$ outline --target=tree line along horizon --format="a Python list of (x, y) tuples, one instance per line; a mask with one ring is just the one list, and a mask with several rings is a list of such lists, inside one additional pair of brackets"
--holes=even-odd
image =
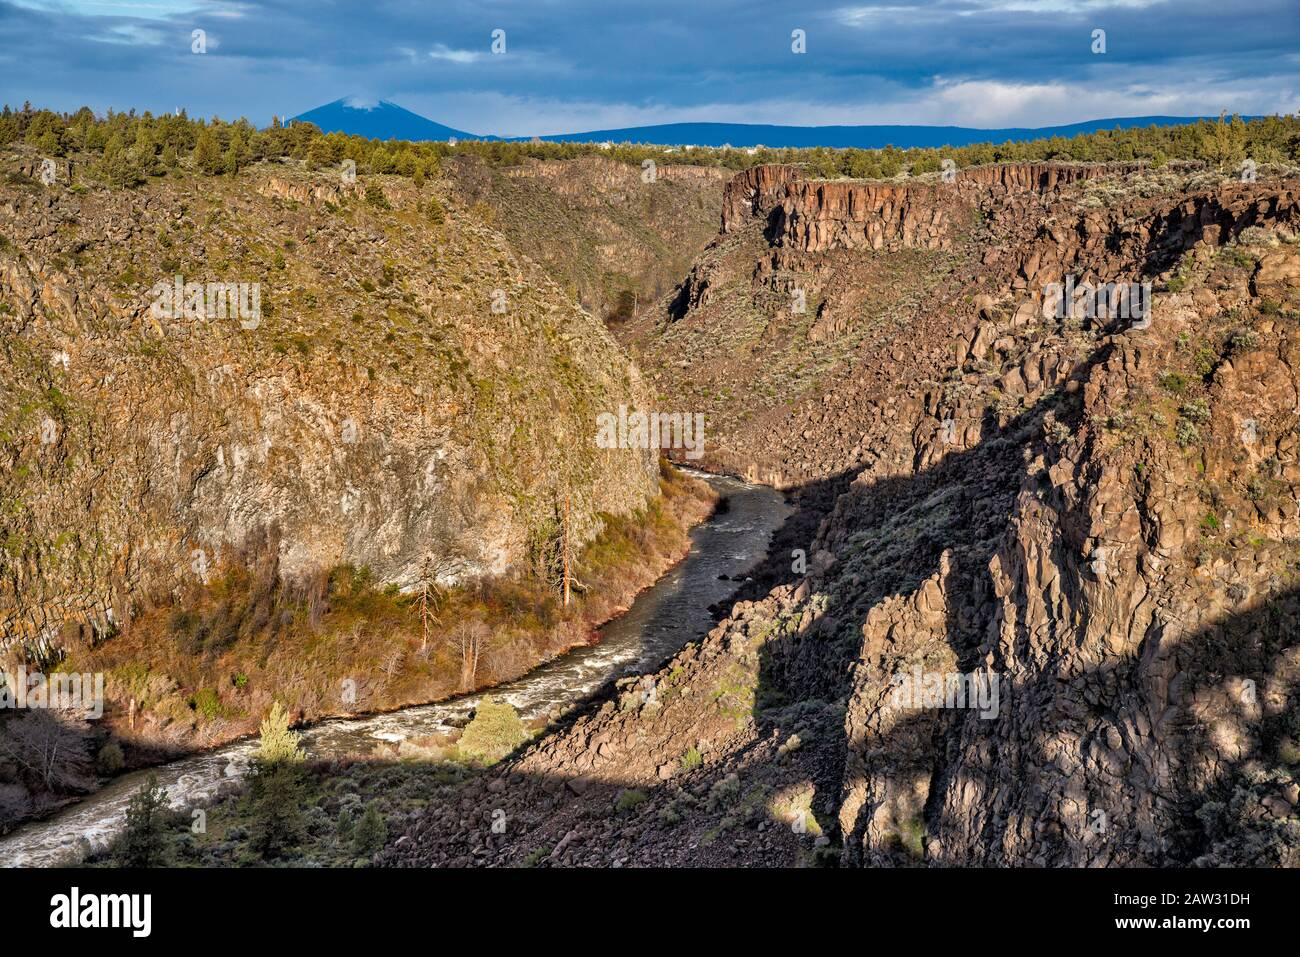
[(939, 171), (947, 159), (960, 168), (1005, 162), (1147, 162), (1158, 168), (1171, 160), (1198, 161), (1221, 170), (1235, 168), (1248, 159), (1259, 165), (1300, 163), (1300, 117), (1275, 115), (1246, 120), (1237, 115), (1179, 125), (1120, 128), (1062, 137), (950, 147), (879, 148), (696, 148), (684, 152), (662, 145), (465, 140), (460, 142), (381, 140), (337, 132), (325, 134), (313, 124), (298, 122), (259, 129), (247, 120), (191, 119), (185, 113), (161, 114), (110, 111), (99, 117), (86, 106), (71, 114), (35, 109), (28, 102), (18, 111), (6, 105), (0, 113), (0, 147), (20, 142), (50, 157), (89, 156), (89, 174), (106, 185), (128, 189), (156, 177), (188, 171), (212, 175), (234, 175), (248, 166), (267, 160), (297, 160), (316, 170), (354, 161), (358, 173), (393, 174), (411, 178), (419, 185), (438, 174), (441, 162), (455, 156), (475, 156), (493, 166), (514, 166), (526, 159), (570, 159), (595, 155), (638, 166), (648, 159), (663, 165), (695, 165), (740, 170), (773, 163), (802, 165), (819, 178), (884, 179)]

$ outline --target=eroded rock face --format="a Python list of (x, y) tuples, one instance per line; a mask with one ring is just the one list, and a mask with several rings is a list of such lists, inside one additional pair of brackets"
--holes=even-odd
[(728, 185), (723, 198), (722, 233), (732, 232), (754, 219), (770, 222), (767, 234), (772, 243), (807, 252), (822, 252), (839, 248), (948, 248), (962, 231), (969, 231), (977, 207), (1023, 192), (1049, 197), (1070, 185), (1104, 176), (1130, 175), (1140, 169), (1139, 165), (1124, 166), (1033, 164), (1007, 164), (953, 172), (950, 179), (942, 177), (904, 183), (808, 179), (797, 166), (773, 165), (755, 167), (738, 174)]
[(364, 195), (364, 188), (354, 179), (350, 182), (344, 181), (341, 175), (335, 179), (312, 178), (307, 179), (289, 174), (267, 176), (258, 184), (258, 190), (262, 195), (316, 205), (322, 205), (327, 202), (339, 204), (348, 199), (355, 199)]
[[(1209, 190), (1184, 173), (1141, 174), (1132, 166), (1017, 164), (960, 171), (952, 184), (935, 178), (906, 183), (802, 180), (780, 166), (781, 182), (768, 185), (761, 211), (742, 226), (739, 218), (700, 257), (669, 305), (670, 327), (644, 326), (648, 373), (662, 393), (694, 396), (711, 426), (709, 466), (784, 486), (802, 485), (859, 469), (874, 460), (867, 436), (884, 423), (908, 421), (928, 402), (924, 389), (897, 383), (933, 381), (955, 362), (979, 362), (1006, 351), (1006, 331), (1028, 328), (1042, 317), (1044, 288), (1073, 276), (1077, 283), (1143, 282), (1166, 271), (1197, 244), (1222, 245), (1259, 222), (1292, 224), (1297, 216), (1293, 183), (1241, 183), (1232, 178)], [(1070, 370), (1068, 357), (1047, 354), (1023, 358), (1012, 389), (1052, 387)], [(710, 399), (696, 380), (715, 373), (753, 401), (741, 416), (731, 401)], [(765, 178), (756, 170), (736, 179), (736, 191), (746, 194)], [(1266, 286), (1277, 286), (1269, 266), (1262, 274)]]
[(861, 247), (877, 250), (887, 247), (907, 247), (942, 248), (948, 243), (950, 233), (964, 222), (971, 209), (935, 187), (915, 187), (829, 182), (799, 182), (788, 187), (774, 231), (777, 241), (801, 251), (819, 252), (837, 248), (855, 249)]
[[(104, 630), (128, 620), (138, 602), (208, 576), (251, 543), (271, 542), (283, 574), (294, 579), (343, 563), (369, 567), (379, 580), (409, 585), (428, 558), (444, 582), (507, 572), (526, 560), (535, 535), (570, 492), (575, 533), (595, 535), (600, 513), (625, 514), (643, 506), (657, 487), (657, 464), (648, 450), (596, 448), (596, 415), (648, 401), (638, 374), (599, 321), (571, 304), (539, 269), (444, 196), (449, 221), (434, 230), (418, 214), (428, 197), (396, 178), (383, 184), (394, 214), (354, 202), (354, 189), (308, 176), (255, 169), (236, 180), (169, 181), (137, 191), (0, 189), (0, 317), (6, 347), (0, 370), (4, 406), (1, 486), (9, 506), (1, 520), (0, 628), (5, 646), (17, 641), (57, 646), (62, 628)], [(194, 318), (157, 310), (158, 284), (171, 287), (177, 275), (187, 282), (255, 282), (260, 290), (260, 316)]]
[(769, 164), (752, 167), (734, 176), (725, 187), (722, 200), (721, 233), (729, 233), (755, 219), (766, 220), (768, 216), (781, 202), (784, 197), (786, 184), (799, 181), (803, 174), (797, 166)]

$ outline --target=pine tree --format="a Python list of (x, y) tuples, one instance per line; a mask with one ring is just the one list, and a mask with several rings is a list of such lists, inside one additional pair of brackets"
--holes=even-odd
[(141, 170), (125, 145), (121, 134), (114, 132), (105, 146), (103, 158), (98, 165), (98, 175), (105, 183), (118, 188), (132, 188), (142, 180)]
[(119, 865), (127, 867), (156, 867), (165, 866), (169, 859), (167, 816), (168, 812), (166, 796), (155, 775), (151, 775), (143, 786), (130, 800), (126, 813), (126, 828), (117, 846), (116, 855)]
[(308, 150), (308, 164), (313, 170), (333, 165), (335, 161), (334, 151), (329, 141), (323, 137), (319, 137), (313, 140)]
[(195, 145), (193, 155), (193, 162), (198, 169), (212, 176), (221, 171), (224, 162), (218, 143), (209, 130), (205, 128), (200, 130)]
[(289, 715), (277, 700), (261, 724), (259, 748), (253, 758), (249, 790), (251, 817), (250, 837), (253, 848), (266, 856), (275, 856), (298, 843), (304, 832), (300, 807), (302, 801), (302, 774), (301, 763), (304, 755), (300, 745), (300, 736), (289, 728)]
[(50, 129), (40, 136), (37, 142), (37, 148), (44, 154), (48, 156), (59, 156), (63, 155), (65, 151), (57, 134)]

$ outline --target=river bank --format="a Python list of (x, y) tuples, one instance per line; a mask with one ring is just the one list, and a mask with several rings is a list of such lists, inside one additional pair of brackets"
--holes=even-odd
[[(422, 615), (418, 597), (370, 582), (364, 569), (334, 569), (315, 586), (295, 587), (279, 581), (265, 553), (218, 571), (209, 587), (185, 601), (148, 609), (128, 629), (97, 648), (76, 648), (62, 667), (67, 671), (104, 674), (105, 710), (100, 721), (64, 723), (59, 729), (64, 757), (46, 789), (17, 773), (0, 776), (0, 834), (27, 820), (50, 816), (126, 773), (219, 748), (252, 734), (273, 701), (280, 701), (299, 724), (386, 713), (500, 685), (597, 638), (602, 625), (626, 610), (638, 595), (684, 557), (690, 547), (689, 530), (710, 515), (719, 498), (707, 483), (665, 466), (658, 495), (641, 515), (606, 518), (604, 532), (581, 553), (576, 566), (591, 583), (564, 609), (554, 589), (524, 580), (487, 583), (431, 593)], [(7, 716), (1, 734), (49, 735), (48, 725), (27, 730)], [(34, 713), (33, 725), (49, 719), (46, 713)]]

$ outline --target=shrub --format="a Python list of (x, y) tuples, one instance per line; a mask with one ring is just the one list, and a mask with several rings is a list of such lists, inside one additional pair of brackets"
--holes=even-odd
[(359, 855), (366, 856), (374, 853), (383, 848), (387, 838), (387, 826), (384, 818), (372, 804), (366, 810), (355, 826), (353, 840), (354, 851)]
[(351, 838), (355, 830), (356, 822), (350, 809), (345, 807), (340, 812), (336, 824), (336, 832), (339, 837), (346, 840)]
[(547, 858), (552, 851), (552, 847), (548, 845), (544, 845), (533, 850), (522, 860), (521, 867), (530, 868), (536, 867), (539, 863)]
[(1260, 339), (1258, 334), (1254, 330), (1246, 329), (1234, 333), (1230, 341), (1231, 350), (1235, 353), (1247, 351), (1255, 348), (1259, 345)]
[(366, 184), (365, 191), (365, 198), (367, 203), (377, 208), (386, 210), (392, 208), (380, 184), (374, 181), (371, 181)]
[(260, 726), (260, 745), (255, 757), (258, 764), (269, 765), (301, 761), (304, 755), (300, 747), (300, 735), (290, 730), (288, 714), (278, 701), (273, 703), (271, 710)]
[(1159, 376), (1159, 380), (1162, 387), (1168, 392), (1174, 395), (1180, 395), (1184, 393), (1188, 386), (1188, 382), (1187, 378), (1184, 374), (1174, 371), (1166, 371)]
[(1182, 417), (1194, 423), (1201, 424), (1208, 422), (1211, 416), (1209, 405), (1204, 398), (1197, 398), (1184, 403), (1179, 410)]
[(615, 810), (619, 813), (625, 813), (639, 806), (648, 800), (648, 795), (643, 791), (635, 789), (625, 789), (618, 794), (615, 804)]
[(110, 740), (99, 751), (96, 758), (96, 764), (100, 773), (107, 776), (116, 774), (124, 768), (125, 764), (124, 754), (120, 746), (116, 741)]
[(474, 718), (467, 726), (458, 743), (460, 751), (468, 758), (489, 764), (500, 760), (525, 741), (528, 734), (517, 712), (508, 702), (495, 700), (490, 696), (485, 696), (476, 708)]
[(1199, 432), (1193, 424), (1185, 419), (1180, 419), (1175, 428), (1175, 438), (1179, 445), (1184, 447), (1193, 445), (1199, 442), (1200, 438)]
[(216, 691), (211, 688), (202, 688), (194, 694), (189, 703), (191, 708), (205, 720), (212, 720), (220, 716), (223, 710)]
[(713, 811), (730, 806), (738, 798), (740, 791), (740, 782), (738, 776), (733, 773), (717, 781), (710, 789), (707, 802), (709, 810)]
[(659, 814), (659, 820), (664, 826), (671, 827), (675, 826), (680, 823), (682, 819), (682, 815), (675, 804), (673, 804), (661, 810)]

